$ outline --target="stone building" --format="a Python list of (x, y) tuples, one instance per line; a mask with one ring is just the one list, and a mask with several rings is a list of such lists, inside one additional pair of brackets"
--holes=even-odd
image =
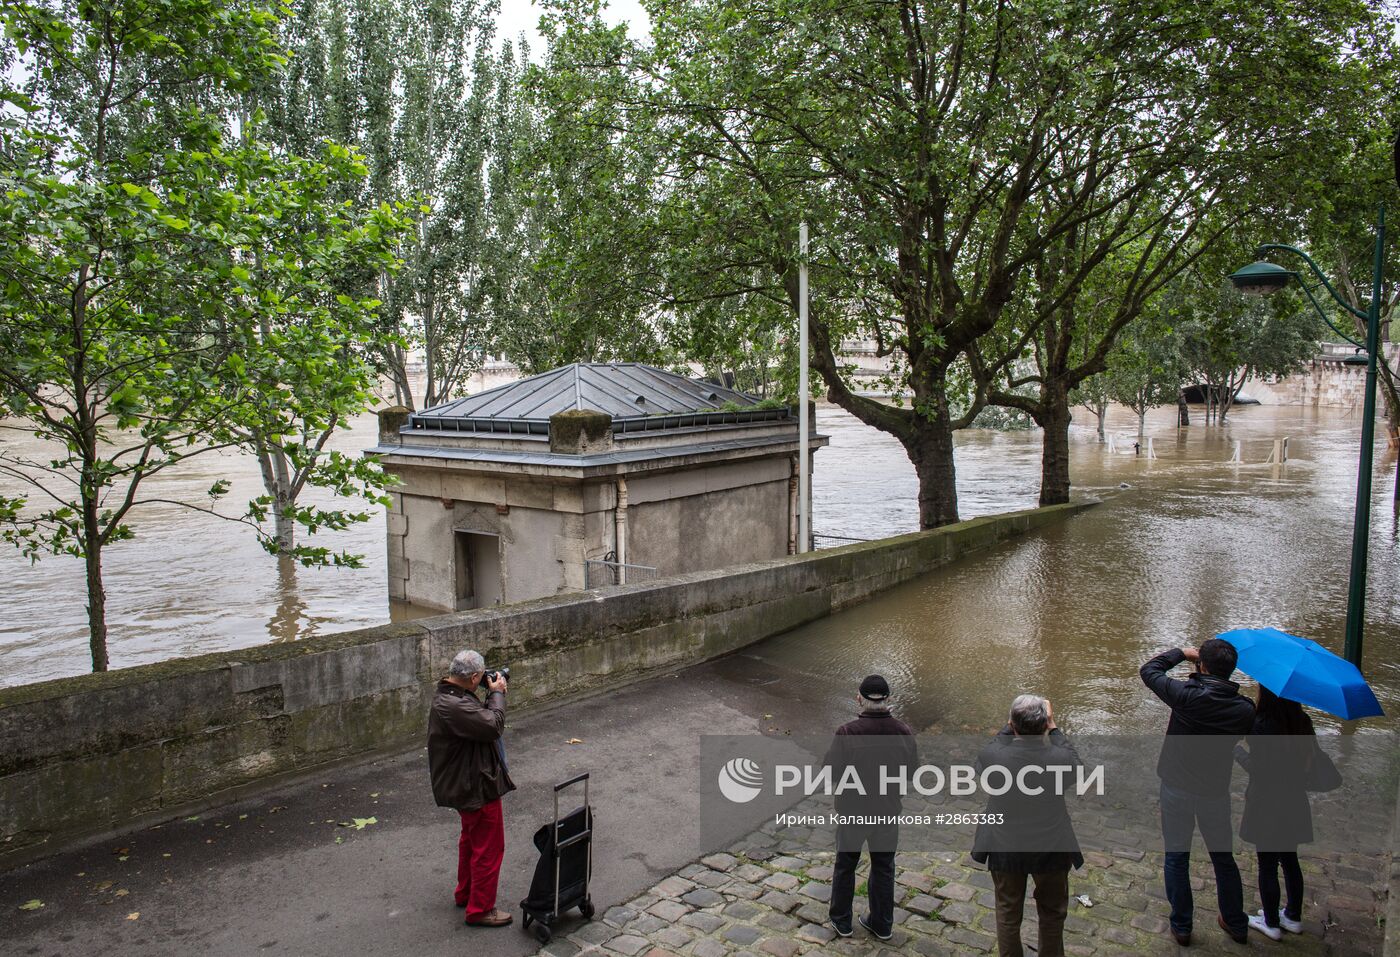
[[(457, 610), (513, 602), (611, 583), (716, 568), (794, 553), (797, 545), (798, 429), (796, 410), (773, 406), (731, 389), (635, 363), (570, 365), (415, 413), (393, 408), (381, 414), (380, 445), (369, 451), (399, 480), (387, 522), (390, 598), (422, 609)], [(811, 452), (827, 443), (825, 436), (811, 436)]]

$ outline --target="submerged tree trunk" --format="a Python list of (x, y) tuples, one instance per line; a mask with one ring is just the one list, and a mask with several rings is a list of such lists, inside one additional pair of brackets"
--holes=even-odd
[(950, 421), (945, 408), (942, 415), (933, 421), (925, 419), (920, 422), (917, 434), (905, 442), (905, 448), (915, 469), (919, 484), (918, 502), (920, 529), (929, 529), (958, 522), (958, 513), (953, 436)]
[(293, 548), (295, 539), (295, 522), (293, 517), (296, 494), (286, 455), (275, 443), (268, 442), (265, 436), (255, 431), (254, 436), (264, 488), (271, 500), (274, 529), (274, 541), (278, 552), (284, 554)]
[(1039, 504), (1045, 506), (1068, 502), (1071, 485), (1069, 467), (1069, 445), (1068, 434), (1071, 418), (1068, 389), (1062, 381), (1050, 378), (1041, 387), (1041, 411), (1039, 422), (1043, 430), (1042, 445), (1042, 474)]
[(1185, 398), (1185, 393), (1184, 389), (1179, 389), (1177, 399), (1178, 421), (1178, 426), (1190, 426), (1190, 421), (1189, 408)]

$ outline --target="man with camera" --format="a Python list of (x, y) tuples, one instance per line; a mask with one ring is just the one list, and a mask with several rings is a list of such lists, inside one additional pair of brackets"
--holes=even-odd
[[(1230, 678), (1237, 665), (1237, 651), (1228, 641), (1212, 637), (1196, 648), (1168, 649), (1150, 660), (1140, 668), (1140, 679), (1172, 710), (1158, 762), (1161, 825), (1165, 848), (1164, 879), (1170, 910), (1170, 933), (1178, 945), (1188, 946), (1192, 936), (1194, 907), (1188, 862), (1194, 833), (1199, 828), (1215, 872), (1219, 927), (1237, 944), (1248, 945), (1247, 918), (1243, 908), (1242, 880), (1234, 858), (1230, 787), (1236, 741), (1253, 730), (1255, 707)], [(1186, 680), (1171, 679), (1168, 673), (1184, 661), (1194, 666)]]
[[(504, 852), (504, 836), (501, 797), (515, 788), (509, 776), (501, 739), (505, 724), (505, 700), (509, 669), (487, 670), (482, 654), (466, 649), (455, 656), (446, 675), (439, 682), (429, 715), (428, 749), (432, 789), (437, 805), (457, 809), (461, 820), (458, 875), (455, 897), (456, 906), (464, 907), (467, 925), (495, 927), (511, 924), (512, 915), (495, 907), (499, 875)], [(488, 690), (483, 704), (474, 691), (482, 682)]]

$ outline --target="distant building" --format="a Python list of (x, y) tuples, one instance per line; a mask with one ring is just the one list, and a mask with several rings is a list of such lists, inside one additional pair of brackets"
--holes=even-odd
[[(381, 413), (381, 443), (370, 451), (402, 484), (393, 491), (388, 526), (389, 598), (427, 609), (456, 610), (517, 601), (601, 585), (751, 562), (795, 552), (797, 543), (798, 429), (796, 410), (771, 406), (735, 390), (635, 363), (572, 365), (501, 386), (414, 414), (402, 409)], [(827, 444), (825, 436), (812, 436), (811, 451)]]

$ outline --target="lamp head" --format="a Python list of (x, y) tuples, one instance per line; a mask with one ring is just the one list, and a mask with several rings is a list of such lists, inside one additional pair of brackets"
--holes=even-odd
[(1229, 276), (1231, 283), (1241, 292), (1247, 295), (1258, 296), (1268, 295), (1281, 290), (1296, 273), (1270, 262), (1258, 261), (1236, 271)]

